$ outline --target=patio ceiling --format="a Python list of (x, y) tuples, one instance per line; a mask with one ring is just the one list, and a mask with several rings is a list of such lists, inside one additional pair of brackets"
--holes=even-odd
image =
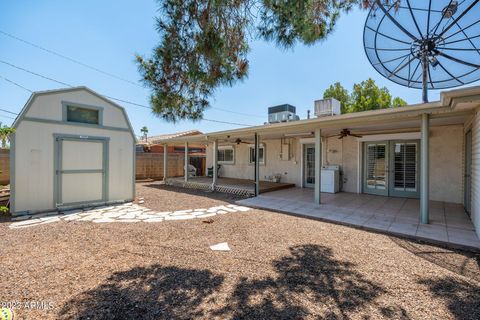
[[(341, 124), (334, 126), (330, 126), (326, 128), (322, 128), (322, 137), (330, 136), (338, 134), (342, 129), (347, 128), (353, 133), (357, 134), (366, 135), (405, 132), (416, 132), (420, 131), (420, 117), (399, 117), (398, 119), (380, 120), (369, 122), (368, 121), (349, 124)], [(255, 131), (243, 132), (238, 133), (233, 130), (222, 133), (214, 133), (214, 136), (205, 135), (188, 137), (188, 140), (177, 141), (174, 145), (181, 145), (186, 141), (198, 144), (202, 142), (206, 144), (217, 138), (220, 143), (233, 143), (238, 139), (245, 143), (254, 143), (254, 137)], [(260, 133), (260, 139), (265, 140), (278, 139), (286, 137), (306, 138), (313, 137), (314, 127), (307, 126), (303, 127), (302, 126), (280, 131), (277, 130), (267, 131)], [(454, 112), (432, 115), (430, 126), (434, 127), (439, 126), (463, 124), (474, 115), (472, 111)]]

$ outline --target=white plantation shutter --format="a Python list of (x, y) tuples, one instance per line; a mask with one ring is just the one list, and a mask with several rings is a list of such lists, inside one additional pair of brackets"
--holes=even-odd
[(417, 152), (418, 144), (414, 142), (396, 142), (394, 146), (394, 189), (401, 191), (417, 191), (417, 174), (418, 176), (417, 167)]

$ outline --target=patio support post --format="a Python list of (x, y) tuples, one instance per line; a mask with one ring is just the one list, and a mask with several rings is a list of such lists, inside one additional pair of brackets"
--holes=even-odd
[(421, 139), (420, 180), (420, 217), (421, 223), (425, 224), (429, 224), (429, 114), (423, 113), (421, 121)]
[(212, 187), (212, 191), (216, 191), (215, 190), (217, 184), (218, 174), (218, 140), (214, 140), (213, 145), (213, 170)]
[(255, 196), (258, 196), (260, 192), (260, 187), (259, 168), (259, 136), (256, 132), (255, 135), (255, 153), (254, 162), (255, 182)]
[(322, 155), (321, 148), (322, 148), (321, 143), (321, 129), (316, 127), (315, 132), (315, 162), (314, 160), (315, 166), (315, 176), (314, 195), (314, 199), (316, 204), (320, 204), (321, 202), (321, 170), (322, 164), (321, 153)]
[(186, 184), (188, 181), (188, 142), (185, 142), (184, 153), (185, 157), (184, 158), (184, 180)]
[(168, 172), (168, 146), (169, 145), (165, 144), (163, 146), (164, 153), (163, 166), (163, 180), (166, 184)]

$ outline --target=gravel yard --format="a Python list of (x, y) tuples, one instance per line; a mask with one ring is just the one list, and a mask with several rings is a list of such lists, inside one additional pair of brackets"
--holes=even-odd
[[(0, 224), (2, 285), (0, 291), (0, 303), (14, 302), (16, 314), (21, 319), (187, 319), (197, 318), (214, 319), (345, 319), (480, 319), (480, 255), (428, 245), (338, 225), (261, 210), (251, 210), (212, 217), (209, 224), (200, 219), (151, 223), (119, 223), (97, 224), (89, 222), (63, 221), (22, 229), (10, 229), (5, 218)], [(168, 211), (205, 208), (233, 203), (237, 198), (233, 196), (168, 187), (158, 183), (137, 183), (137, 196), (145, 199), (143, 206), (159, 211)], [(228, 252), (213, 252), (208, 246), (227, 241), (232, 250)]]

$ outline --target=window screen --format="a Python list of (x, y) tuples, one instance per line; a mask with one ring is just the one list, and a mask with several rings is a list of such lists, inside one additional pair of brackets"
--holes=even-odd
[(66, 120), (69, 122), (74, 122), (92, 124), (100, 124), (99, 118), (100, 118), (99, 110), (73, 106), (68, 105), (66, 108), (67, 108), (67, 115)]

